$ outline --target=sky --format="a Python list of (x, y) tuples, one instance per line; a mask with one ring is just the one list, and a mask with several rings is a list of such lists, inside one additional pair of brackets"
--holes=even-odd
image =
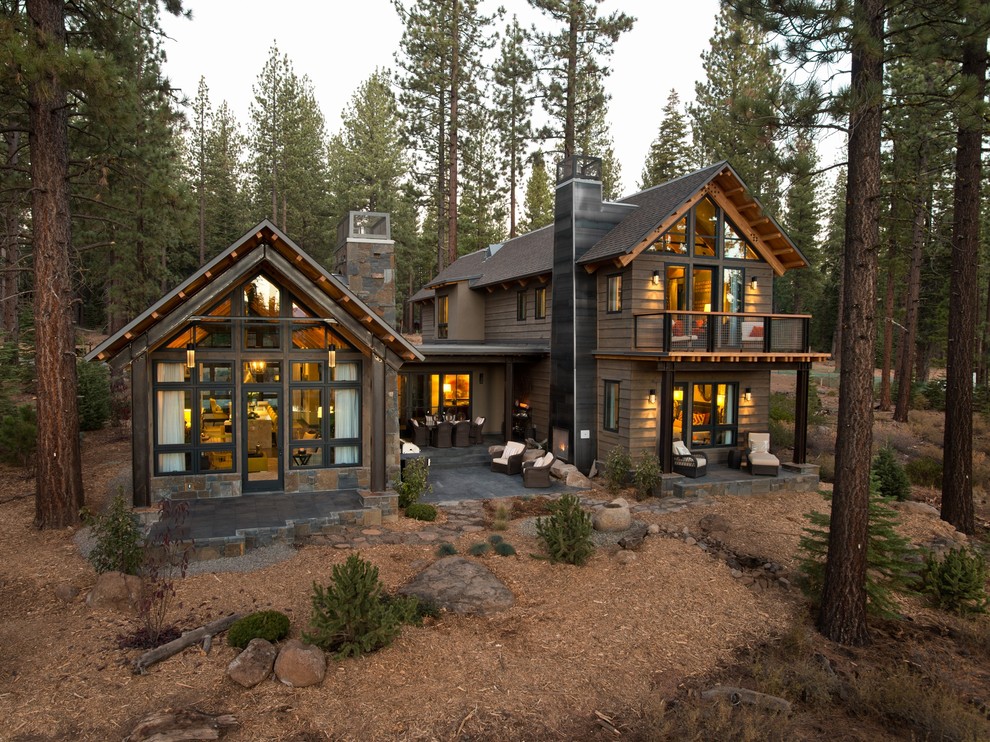
[[(274, 43), (289, 58), (297, 75), (308, 75), (326, 120), (328, 134), (340, 128), (340, 115), (357, 87), (378, 68), (393, 68), (403, 29), (391, 0), (282, 0), (276, 3), (253, 0), (185, 0), (185, 7), (192, 10), (192, 20), (166, 16), (162, 23), (167, 36), (165, 74), (190, 100), (195, 96), (201, 76), (205, 78), (214, 110), (226, 100), (246, 133), (253, 87)], [(599, 7), (600, 16), (620, 10), (637, 18), (632, 30), (620, 36), (611, 59), (612, 73), (605, 86), (610, 95), (609, 118), (616, 154), (622, 166), (623, 194), (635, 192), (651, 142), (655, 138), (669, 91), (676, 88), (683, 103), (693, 99), (696, 81), (705, 79), (700, 54), (709, 45), (718, 12), (718, 0), (693, 0), (675, 3), (670, 0), (604, 0)], [(524, 26), (545, 20), (524, 0), (502, 0), (507, 15), (499, 29), (516, 13)], [(481, 0), (483, 9), (491, 13), (497, 3)]]

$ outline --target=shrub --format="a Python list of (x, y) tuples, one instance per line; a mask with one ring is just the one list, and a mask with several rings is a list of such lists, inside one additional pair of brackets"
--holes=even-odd
[(149, 642), (155, 647), (167, 626), (166, 622), (169, 610), (176, 596), (175, 582), (186, 575), (192, 545), (179, 540), (189, 508), (188, 503), (163, 499), (159, 505), (159, 519), (149, 537), (141, 569), (143, 588), (139, 611)]
[(905, 467), (906, 474), (912, 483), (919, 486), (932, 487), (940, 487), (942, 480), (942, 462), (928, 456), (923, 456), (916, 458), (910, 459)]
[(485, 542), (474, 543), (467, 552), (472, 556), (480, 557), (486, 555), (491, 549), (491, 545)]
[(507, 542), (502, 541), (494, 545), (494, 551), (497, 555), (505, 557), (515, 555), (517, 553), (514, 547)]
[(659, 487), (662, 481), (662, 469), (658, 458), (653, 452), (644, 452), (637, 463), (634, 474), (634, 481), (638, 499), (645, 499), (653, 495), (653, 491)]
[(603, 473), (608, 491), (614, 494), (626, 486), (632, 464), (629, 454), (622, 447), (616, 446), (610, 450), (604, 464)]
[(508, 529), (508, 524), (510, 513), (509, 508), (503, 504), (499, 504), (496, 508), (492, 525), (492, 529), (500, 531)]
[(110, 386), (108, 369), (104, 364), (81, 361), (77, 364), (78, 384), (78, 404), (80, 429), (88, 431), (101, 429), (110, 418), (111, 406)]
[(768, 425), (768, 431), (770, 435), (771, 446), (774, 450), (782, 448), (793, 448), (795, 439), (794, 426), (793, 422), (777, 421), (771, 419)]
[(109, 571), (117, 571), (137, 576), (142, 565), (143, 554), (141, 544), (141, 534), (137, 524), (121, 493), (111, 500), (107, 509), (92, 520), (92, 534), (96, 544), (87, 557), (99, 575)]
[(775, 392), (770, 395), (769, 411), (770, 421), (778, 421), (794, 422), (795, 418), (794, 409), (794, 402), (787, 394), (780, 392)]
[(5, 463), (16, 465), (29, 469), (33, 468), (37, 442), (36, 411), (33, 405), (28, 404), (12, 408), (0, 418), (0, 459)]
[(888, 445), (880, 449), (874, 458), (872, 464), (872, 471), (878, 482), (879, 493), (881, 497), (902, 501), (906, 500), (910, 494), (911, 483), (904, 469), (897, 460), (894, 450)]
[(398, 503), (400, 508), (407, 508), (411, 505), (418, 502), (419, 498), (426, 492), (432, 492), (432, 487), (428, 482), (429, 468), (425, 459), (420, 458), (407, 461), (401, 473), (401, 478), (393, 482), (392, 486), (398, 494)]
[(415, 502), (406, 506), (405, 511), (406, 517), (418, 520), (431, 522), (436, 520), (437, 516), (437, 510), (433, 505)]
[(960, 549), (950, 549), (942, 560), (930, 553), (926, 562), (924, 577), (924, 589), (936, 607), (964, 616), (969, 614), (986, 612), (988, 605), (986, 586), (988, 575), (987, 563), (979, 552)]
[(444, 557), (454, 555), (458, 553), (456, 547), (452, 544), (448, 542), (445, 542), (440, 544), (437, 550), (438, 557)]
[(930, 380), (921, 388), (921, 393), (928, 403), (928, 408), (939, 411), (945, 411), (945, 406), (946, 384), (945, 380)]
[(496, 546), (504, 541), (504, 537), (498, 534), (493, 534), (488, 537), (487, 541), (493, 546)]
[(594, 546), (591, 540), (592, 524), (590, 515), (581, 508), (579, 499), (571, 494), (565, 494), (556, 502), (550, 505), (551, 515), (546, 518), (539, 517), (536, 522), (537, 534), (543, 542), (551, 560), (555, 562), (564, 562), (580, 566), (587, 562), (594, 550)]
[(405, 604), (399, 605), (383, 599), (383, 590), (377, 567), (362, 559), (356, 554), (351, 554), (344, 564), (333, 566), (331, 583), (325, 588), (313, 582), (311, 632), (303, 633), (304, 640), (325, 650), (335, 652), (338, 657), (356, 656), (389, 645), (400, 632), (403, 619), (407, 614)]
[(243, 649), (255, 638), (260, 638), (272, 642), (278, 641), (288, 636), (290, 624), (289, 619), (285, 614), (278, 611), (268, 610), (253, 613), (243, 617), (232, 624), (227, 634), (227, 641), (230, 646)]

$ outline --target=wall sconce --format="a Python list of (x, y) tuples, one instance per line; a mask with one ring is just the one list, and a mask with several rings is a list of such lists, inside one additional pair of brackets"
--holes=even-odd
[(195, 357), (195, 349), (193, 344), (189, 343), (186, 347), (186, 364), (187, 368), (191, 369), (195, 368), (196, 364)]
[(744, 392), (744, 399), (748, 402), (752, 400), (752, 397), (751, 388), (746, 388)]
[(660, 270), (653, 270), (652, 277), (651, 281), (653, 286), (659, 286), (660, 282)]
[(757, 276), (753, 276), (750, 281), (750, 284), (751, 290), (756, 291), (758, 288), (758, 280)]
[(336, 365), (336, 349), (335, 344), (331, 343), (328, 353), (328, 364), (330, 369), (335, 369)]
[(656, 405), (656, 393), (655, 389), (650, 389), (648, 396), (648, 402), (652, 405)]

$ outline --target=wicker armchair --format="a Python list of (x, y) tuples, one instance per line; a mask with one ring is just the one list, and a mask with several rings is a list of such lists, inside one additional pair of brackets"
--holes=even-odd
[(411, 418), (408, 423), (407, 434), (413, 444), (421, 448), (428, 446), (430, 443), (430, 431), (426, 426), (421, 424), (416, 420)]
[(472, 422), (465, 420), (453, 423), (453, 447), (466, 447), (471, 444), (470, 435)]
[(554, 458), (553, 454), (549, 452), (542, 457), (536, 460), (523, 462), (522, 467), (522, 474), (524, 487), (531, 488), (544, 488), (551, 487), (550, 474)]
[(513, 475), (521, 473), (523, 460), (526, 448), (525, 444), (513, 441), (509, 441), (500, 452), (498, 451), (492, 455), (491, 466), (491, 471)]
[(442, 421), (437, 424), (433, 430), (433, 446), (440, 448), (448, 448), (452, 447), (452, 434), (453, 424), (446, 421)]
[(477, 417), (470, 425), (470, 442), (473, 444), (483, 444), (483, 430), (486, 418), (484, 417)]
[(699, 453), (691, 452), (682, 441), (676, 439), (673, 443), (673, 471), (689, 478), (695, 478), (703, 476), (707, 474), (707, 458), (704, 453)]

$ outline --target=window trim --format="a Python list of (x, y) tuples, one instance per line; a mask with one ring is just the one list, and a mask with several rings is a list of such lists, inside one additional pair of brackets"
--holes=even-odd
[[(620, 413), (619, 414), (621, 395), (621, 382), (614, 380), (605, 379), (603, 382), (603, 395), (602, 426), (603, 430), (616, 433), (619, 432)], [(614, 422), (614, 427), (610, 427), (610, 422)], [(610, 420), (610, 412), (611, 416), (615, 420)]]
[[(606, 314), (621, 314), (623, 310), (622, 291), (623, 286), (622, 273), (614, 273), (606, 276)], [(613, 293), (613, 284), (617, 290)]]
[(547, 288), (544, 286), (540, 286), (535, 288), (535, 301), (534, 318), (538, 320), (545, 319), (547, 314)]
[(527, 290), (521, 290), (516, 292), (516, 302), (517, 306), (516, 321), (526, 321), (527, 317)]
[[(740, 406), (739, 381), (702, 381), (679, 381), (674, 384), (675, 390), (679, 389), (683, 392), (682, 407), (682, 424), (681, 431), (682, 439), (688, 447), (693, 447), (691, 442), (696, 429), (693, 419), (695, 387), (709, 385), (713, 387), (713, 397), (717, 396), (717, 390), (720, 385), (726, 387), (726, 399), (733, 398), (734, 421), (730, 423), (720, 424), (713, 420), (706, 425), (696, 427), (700, 430), (711, 432), (711, 443), (698, 446), (708, 449), (715, 448), (727, 449), (737, 446), (739, 442), (739, 420)], [(732, 431), (733, 442), (724, 444), (716, 443), (719, 431)]]
[(449, 331), (449, 296), (445, 294), (436, 296), (436, 337), (439, 339), (447, 339)]

